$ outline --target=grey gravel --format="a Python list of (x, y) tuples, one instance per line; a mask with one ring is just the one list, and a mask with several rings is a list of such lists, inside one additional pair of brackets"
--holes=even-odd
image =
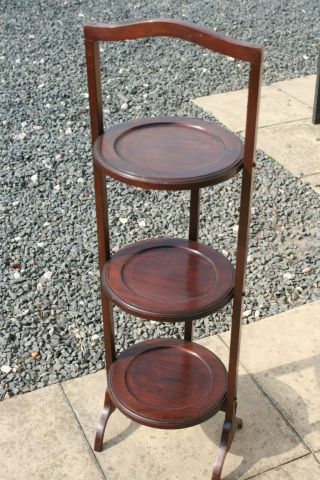
[[(198, 22), (235, 37), (263, 44), (266, 48), (264, 83), (315, 73), (319, 37), (319, 0), (268, 1), (242, 0), (230, 7), (230, 2), (212, 0), (139, 2), (109, 1), (55, 1), (1, 0), (2, 22), (1, 51), (3, 100), (2, 105), (1, 204), (0, 209), (2, 258), (0, 286), (2, 303), (0, 347), (0, 366), (9, 367), (0, 370), (0, 398), (29, 391), (66, 379), (93, 372), (103, 367), (102, 327), (100, 320), (99, 283), (89, 132), (88, 103), (81, 26), (84, 20), (95, 19), (114, 22), (162, 16), (178, 17)], [(319, 196), (259, 151), (250, 245), (244, 324), (319, 298)], [(106, 126), (143, 115), (169, 114), (188, 115), (210, 118), (189, 101), (200, 95), (239, 89), (245, 86), (247, 68), (239, 62), (230, 61), (180, 40), (159, 38), (103, 45), (102, 52)], [(137, 239), (163, 235), (187, 236), (188, 194), (136, 190), (109, 180), (112, 246), (114, 250)], [(219, 249), (234, 262), (240, 182), (238, 177), (224, 184), (202, 190), (201, 241)], [(139, 340), (164, 335), (181, 336), (182, 326), (143, 321), (116, 310), (116, 349), (121, 350)], [(228, 330), (230, 326), (230, 305), (218, 314), (195, 323), (196, 338)]]

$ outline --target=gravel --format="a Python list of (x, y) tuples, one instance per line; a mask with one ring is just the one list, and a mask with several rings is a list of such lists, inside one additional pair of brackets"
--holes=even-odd
[[(1, 57), (3, 76), (1, 85), (5, 94), (2, 103), (1, 205), (0, 209), (2, 257), (0, 287), (2, 303), (0, 349), (0, 398), (33, 390), (61, 380), (87, 374), (103, 367), (102, 327), (100, 320), (99, 283), (89, 132), (88, 105), (81, 26), (84, 20), (96, 18), (114, 22), (159, 16), (178, 17), (198, 22), (235, 37), (263, 44), (266, 48), (264, 83), (315, 73), (319, 32), (318, 1), (296, 0), (290, 2), (242, 0), (233, 9), (228, 2), (196, 0), (192, 2), (166, 1), (149, 2), (99, 1), (1, 1), (3, 11)], [(303, 184), (259, 151), (250, 244), (244, 324), (319, 298), (319, 196), (308, 186)], [(137, 116), (163, 114), (193, 115), (210, 119), (189, 100), (210, 93), (235, 90), (246, 86), (246, 67), (179, 40), (158, 38), (103, 45), (102, 52), (106, 126)], [(188, 194), (136, 190), (109, 180), (112, 246), (114, 251), (133, 240), (162, 235), (187, 236)], [(202, 190), (201, 241), (218, 248), (234, 262), (240, 182), (237, 178), (216, 187)], [(116, 310), (116, 337), (118, 351), (139, 340), (162, 335), (181, 336), (181, 326), (142, 321)], [(228, 330), (230, 325), (230, 306), (213, 317), (195, 322), (196, 338)]]

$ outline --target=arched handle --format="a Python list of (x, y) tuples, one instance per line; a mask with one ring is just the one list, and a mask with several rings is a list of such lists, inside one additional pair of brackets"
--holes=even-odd
[(136, 22), (121, 24), (88, 23), (84, 24), (84, 36), (87, 41), (117, 41), (141, 38), (153, 36), (167, 36), (179, 38), (202, 46), (218, 53), (230, 56), (239, 60), (246, 61), (256, 64), (261, 63), (263, 48), (257, 45), (242, 41), (239, 41), (215, 32), (207, 28), (199, 26), (191, 22), (182, 21), (174, 19), (160, 18), (161, 19), (144, 20)]

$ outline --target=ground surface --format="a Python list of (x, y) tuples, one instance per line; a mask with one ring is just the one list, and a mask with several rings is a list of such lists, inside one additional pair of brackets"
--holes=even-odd
[[(2, 250), (1, 279), (0, 398), (7, 390), (15, 394), (97, 370), (103, 366), (95, 230), (95, 220), (89, 136), (88, 106), (81, 27), (84, 20), (95, 18), (111, 22), (159, 16), (178, 17), (198, 22), (232, 36), (263, 44), (266, 48), (265, 83), (315, 73), (318, 41), (320, 37), (318, 1), (292, 1), (286, 6), (280, 1), (242, 1), (233, 6), (224, 1), (159, 2), (54, 2), (6, 1), (2, 0), (1, 46), (2, 78), (2, 129), (4, 137), (1, 159), (1, 244)], [(316, 193), (259, 152), (250, 249), (245, 321), (252, 321), (319, 298), (319, 241), (316, 237), (319, 218), (319, 200)], [(189, 102), (192, 98), (216, 92), (235, 90), (245, 86), (245, 67), (183, 42), (161, 38), (111, 44), (103, 46), (102, 59), (106, 65), (103, 76), (106, 125), (143, 115), (168, 114), (194, 115), (210, 118)], [(188, 200), (186, 194), (145, 192), (120, 185), (110, 181), (111, 223), (113, 246), (118, 247), (137, 239), (164, 234), (186, 236)], [(239, 177), (223, 185), (202, 190), (201, 240), (223, 250), (234, 261), (239, 190)], [(138, 339), (163, 334), (180, 334), (176, 326), (143, 322), (117, 312), (117, 348), (124, 348)], [(230, 308), (210, 318), (196, 323), (196, 336), (200, 337), (229, 329)]]

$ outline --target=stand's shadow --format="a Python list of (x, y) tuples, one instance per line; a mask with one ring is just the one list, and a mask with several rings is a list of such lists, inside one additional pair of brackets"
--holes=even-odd
[(140, 426), (139, 424), (132, 421), (131, 421), (127, 427), (120, 433), (118, 434), (114, 437), (106, 440), (106, 435), (103, 446), (103, 451), (105, 451), (115, 446), (124, 441), (134, 433)]
[[(294, 428), (298, 425), (299, 434), (304, 437), (315, 432), (320, 432), (320, 418), (315, 421), (310, 421), (310, 413), (306, 403), (294, 388), (286, 383), (285, 376), (293, 373), (300, 376), (303, 383), (303, 371), (311, 368), (316, 381), (316, 385), (320, 393), (320, 356), (316, 355), (300, 361), (287, 364), (255, 374), (254, 379), (258, 384), (257, 386), (249, 375), (239, 375), (239, 415), (244, 421), (243, 429), (236, 432), (230, 452), (242, 458), (241, 463), (230, 473), (221, 477), (226, 480), (237, 480), (247, 472), (251, 475), (255, 475), (263, 471), (279, 464), (298, 457), (293, 450), (301, 444), (301, 439), (295, 432)], [(218, 445), (222, 426), (216, 419), (212, 418), (202, 425), (202, 429), (213, 444)], [(263, 385), (263, 395), (258, 385)], [(265, 392), (271, 398), (272, 402), (266, 397)], [(279, 455), (283, 458), (279, 462)]]

